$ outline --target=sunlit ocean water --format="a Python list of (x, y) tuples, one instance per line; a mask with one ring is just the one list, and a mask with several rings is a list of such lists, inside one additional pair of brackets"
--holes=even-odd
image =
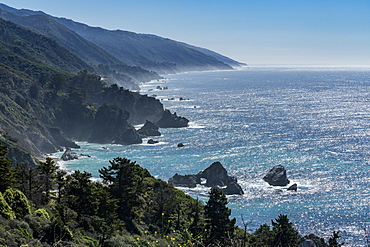
[[(237, 218), (237, 224), (242, 226), (241, 214), (246, 221), (250, 221), (249, 230), (255, 230), (260, 224), (269, 223), (280, 214), (286, 214), (302, 235), (313, 233), (328, 238), (334, 230), (339, 231), (347, 246), (366, 246), (366, 231), (370, 229), (370, 68), (332, 68), (312, 67), (308, 68), (254, 67), (241, 70), (191, 73), (172, 75), (167, 79), (149, 83), (142, 85), (141, 93), (151, 95), (155, 94), (162, 102), (166, 108), (190, 119), (190, 127), (178, 129), (161, 129), (162, 136), (153, 138), (161, 142), (154, 145), (145, 144), (128, 146), (81, 143), (82, 149), (76, 152), (92, 155), (92, 158), (85, 158), (60, 164), (70, 170), (85, 170), (98, 177), (98, 169), (109, 164), (108, 160), (118, 157), (124, 157), (136, 162), (150, 171), (152, 175), (166, 181), (176, 173), (183, 174), (194, 174), (206, 168), (216, 161), (220, 161), (232, 176), (237, 177), (245, 192), (244, 196), (230, 196), (228, 205), (232, 210), (232, 216)], [(287, 191), (283, 188), (270, 186), (261, 179), (273, 166), (280, 164), (286, 168), (291, 183), (298, 183), (297, 193)], [(183, 189), (192, 196), (207, 201), (207, 189), (199, 187), (195, 189)], [(167, 86), (169, 90), (157, 90), (157, 86)], [(176, 148), (179, 142), (186, 144), (184, 148)]]

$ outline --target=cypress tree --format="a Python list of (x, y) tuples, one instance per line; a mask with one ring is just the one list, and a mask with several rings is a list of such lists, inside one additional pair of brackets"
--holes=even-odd
[(272, 228), (272, 230), (274, 235), (273, 246), (284, 247), (293, 247), (298, 246), (299, 242), (299, 234), (297, 230), (293, 228), (293, 224), (288, 219), (287, 215), (284, 215), (280, 214), (276, 220), (276, 222), (272, 221), (273, 230)]
[(231, 215), (231, 211), (226, 205), (228, 204), (227, 199), (223, 192), (217, 189), (212, 189), (209, 193), (209, 199), (205, 207), (206, 224), (206, 228), (209, 232), (208, 239), (209, 244), (228, 246), (229, 245), (229, 241), (232, 237), (234, 233), (234, 226), (236, 219), (229, 220), (229, 216)]
[(8, 151), (6, 146), (0, 144), (0, 192), (5, 192), (5, 190), (14, 186), (16, 169), (11, 165), (11, 161), (8, 157), (4, 156), (6, 155)]

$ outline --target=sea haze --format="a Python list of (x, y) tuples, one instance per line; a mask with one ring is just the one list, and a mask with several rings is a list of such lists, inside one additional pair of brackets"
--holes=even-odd
[[(254, 67), (232, 71), (192, 73), (172, 75), (167, 79), (143, 84), (141, 93), (155, 96), (163, 102), (165, 107), (191, 120), (190, 127), (178, 129), (161, 129), (162, 136), (154, 139), (160, 142), (154, 145), (143, 144), (127, 146), (80, 143), (83, 149), (76, 151), (94, 156), (61, 164), (71, 170), (86, 170), (98, 178), (98, 169), (109, 164), (108, 160), (118, 156), (128, 158), (146, 168), (156, 177), (166, 181), (176, 173), (183, 174), (193, 174), (203, 170), (216, 161), (220, 161), (231, 174), (237, 177), (245, 192), (245, 196), (229, 196), (229, 205), (238, 225), (242, 226), (241, 214), (246, 221), (252, 220), (249, 229), (254, 230), (261, 224), (268, 224), (280, 214), (286, 214), (302, 234), (313, 233), (328, 238), (334, 230), (341, 232), (342, 238), (349, 245), (366, 245), (365, 228), (369, 231), (370, 193), (370, 127), (370, 68), (305, 68)], [(273, 166), (280, 164), (287, 169), (288, 178), (299, 186), (297, 192), (288, 192), (283, 188), (270, 186), (261, 179)], [(207, 190), (202, 188), (184, 190), (193, 196), (207, 201)], [(159, 90), (157, 86), (168, 87), (168, 90)], [(179, 142), (184, 143), (185, 147), (177, 148)]]

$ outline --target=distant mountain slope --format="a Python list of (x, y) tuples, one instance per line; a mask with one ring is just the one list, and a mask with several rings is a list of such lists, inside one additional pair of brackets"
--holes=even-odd
[(181, 43), (184, 45), (191, 48), (201, 52), (209, 56), (215, 57), (217, 59), (231, 66), (236, 67), (247, 65), (244, 63), (242, 63), (225, 56), (210, 50), (205, 48), (198, 47), (184, 43)]
[(113, 31), (107, 30), (97, 27), (91, 27), (87, 25), (62, 18), (55, 18), (55, 20), (63, 24), (83, 37), (106, 50), (121, 60), (130, 65), (134, 65), (142, 67), (149, 70), (153, 70), (162, 73), (172, 73), (188, 71), (192, 71), (232, 69), (230, 66), (220, 61), (215, 58), (185, 46), (178, 42), (168, 39), (153, 35), (139, 34), (132, 32), (117, 30)]
[(41, 35), (37, 34), (8, 21), (6, 21), (0, 18), (0, 54), (1, 52), (0, 63), (2, 63), (18, 70), (24, 72), (30, 69), (29, 67), (37, 64), (45, 70), (51, 70), (59, 69), (68, 72), (74, 73), (83, 70), (93, 71), (91, 67), (80, 59), (75, 55), (64, 48), (58, 45), (56, 41)]
[(138, 88), (134, 81), (139, 82), (148, 81), (160, 78), (159, 75), (153, 72), (137, 67), (128, 66), (118, 59), (106, 51), (87, 40), (65, 26), (57, 22), (50, 17), (44, 14), (40, 14), (30, 15), (24, 14), (22, 10), (18, 11), (12, 11), (20, 15), (14, 14), (3, 9), (1, 9), (4, 5), (0, 5), (0, 18), (8, 20), (28, 28), (32, 31), (46, 36), (53, 39), (58, 42), (58, 44), (69, 50), (83, 60), (94, 67), (96, 72), (105, 77), (107, 77), (114, 83), (116, 83), (129, 89), (138, 89)]
[(102, 48), (121, 61), (132, 66), (139, 66), (146, 69), (155, 71), (163, 74), (190, 71), (233, 69), (229, 66), (235, 66), (240, 63), (214, 52), (200, 48), (188, 45), (168, 39), (153, 35), (141, 34), (119, 30), (113, 31), (106, 30), (98, 27), (91, 27), (87, 25), (63, 18), (52, 17), (40, 11), (24, 10), (26, 9), (19, 10), (0, 4), (0, 8), (19, 16), (40, 15), (47, 15), (98, 46)]
[(97, 46), (83, 38), (63, 25), (55, 21), (51, 18), (45, 15), (38, 15), (19, 16), (11, 13), (4, 10), (0, 9), (0, 17), (6, 20), (11, 21), (20, 25), (24, 26), (28, 28), (32, 31), (43, 35), (56, 40), (59, 44), (73, 53), (89, 64), (96, 66), (100, 64), (123, 63), (103, 49)]

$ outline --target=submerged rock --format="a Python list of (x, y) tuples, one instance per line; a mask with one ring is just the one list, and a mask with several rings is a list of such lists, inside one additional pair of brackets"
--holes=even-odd
[(155, 144), (160, 142), (158, 141), (156, 141), (152, 139), (149, 139), (147, 142), (147, 144)]
[(285, 168), (281, 165), (276, 165), (264, 176), (263, 180), (269, 183), (269, 185), (276, 186), (285, 186), (290, 183), (290, 182), (287, 177)]
[(171, 178), (169, 179), (169, 183), (175, 186), (187, 187), (194, 188), (197, 184), (202, 185), (202, 179), (205, 179), (206, 181), (204, 185), (208, 187), (215, 188), (219, 189), (228, 195), (236, 195), (234, 194), (240, 195), (244, 194), (244, 193), (241, 187), (237, 182), (237, 179), (228, 175), (226, 170), (220, 162), (214, 162), (213, 164), (203, 171), (197, 174), (193, 175), (182, 175), (176, 174)]

